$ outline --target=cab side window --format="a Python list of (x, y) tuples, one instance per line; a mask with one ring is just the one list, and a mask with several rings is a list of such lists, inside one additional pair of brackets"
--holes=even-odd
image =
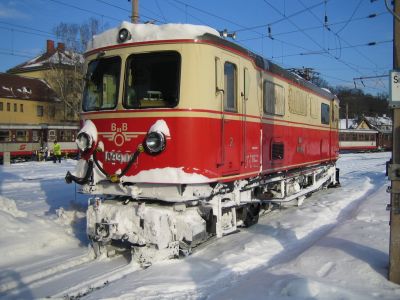
[(237, 69), (235, 64), (229, 62), (225, 62), (224, 67), (224, 85), (225, 89), (224, 96), (224, 109), (225, 111), (229, 111), (236, 112), (237, 110), (237, 103)]

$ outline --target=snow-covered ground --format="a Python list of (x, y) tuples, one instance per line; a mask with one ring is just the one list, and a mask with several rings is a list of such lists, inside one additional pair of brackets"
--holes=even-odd
[(87, 196), (76, 193), (77, 186), (65, 184), (63, 179), (67, 170), (72, 170), (77, 162), (70, 160), (57, 164), (50, 162), (32, 162), (0, 167), (0, 298), (11, 299), (28, 299), (49, 297), (80, 296), (84, 299), (115, 298), (130, 299), (342, 299), (400, 299), (400, 286), (387, 281), (389, 234), (389, 214), (385, 209), (390, 197), (385, 190), (389, 183), (385, 175), (385, 164), (391, 153), (342, 154), (338, 164), (341, 171), (341, 187), (318, 192), (306, 200), (301, 207), (292, 207), (274, 211), (261, 218), (257, 225), (216, 241), (184, 259), (160, 262), (144, 270), (122, 257), (94, 261), (90, 253), (85, 233), (85, 212), (87, 205)]

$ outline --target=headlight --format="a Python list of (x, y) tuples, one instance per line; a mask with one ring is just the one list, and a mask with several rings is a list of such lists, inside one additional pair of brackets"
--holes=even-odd
[(88, 150), (91, 148), (92, 144), (90, 136), (86, 133), (84, 132), (82, 132), (78, 134), (76, 141), (76, 143), (79, 149), (83, 152), (84, 152)]
[(163, 134), (159, 132), (150, 132), (147, 136), (144, 145), (145, 150), (150, 154), (158, 154), (164, 150), (166, 145), (166, 140), (164, 134)]
[(121, 43), (122, 43), (130, 39), (131, 39), (131, 35), (129, 31), (125, 28), (123, 28), (119, 31), (118, 36), (118, 42)]

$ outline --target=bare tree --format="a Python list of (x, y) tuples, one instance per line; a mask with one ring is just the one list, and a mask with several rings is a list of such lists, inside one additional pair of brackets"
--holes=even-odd
[(87, 22), (80, 24), (74, 24), (62, 22), (53, 29), (54, 32), (60, 42), (54, 53), (49, 59), (49, 69), (46, 73), (46, 79), (56, 92), (59, 98), (64, 104), (64, 119), (72, 121), (79, 119), (79, 115), (81, 104), (81, 99), (84, 87), (83, 72), (83, 64), (84, 62), (82, 53), (84, 52), (92, 36), (98, 33), (100, 23), (97, 19), (91, 18)]

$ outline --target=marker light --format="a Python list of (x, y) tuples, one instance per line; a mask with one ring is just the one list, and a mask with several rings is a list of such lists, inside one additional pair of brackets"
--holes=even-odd
[(125, 42), (130, 39), (131, 39), (131, 35), (129, 31), (125, 28), (124, 28), (120, 29), (120, 30), (118, 34), (118, 42), (121, 43)]

